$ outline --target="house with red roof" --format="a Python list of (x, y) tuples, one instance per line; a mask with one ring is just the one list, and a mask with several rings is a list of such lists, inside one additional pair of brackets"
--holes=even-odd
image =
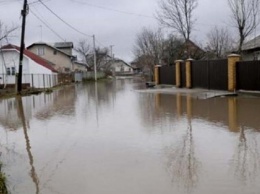
[[(48, 61), (42, 58), (26, 49), (24, 50), (23, 65), (23, 72), (22, 70), (23, 79), (22, 77), (23, 84), (29, 85), (30, 87), (41, 88), (45, 88), (52, 87), (58, 84), (58, 77), (57, 72), (54, 67), (55, 65)], [(4, 46), (0, 49), (0, 85), (10, 85), (15, 84), (15, 76), (18, 72), (19, 67), (20, 47), (13, 45), (9, 44)]]

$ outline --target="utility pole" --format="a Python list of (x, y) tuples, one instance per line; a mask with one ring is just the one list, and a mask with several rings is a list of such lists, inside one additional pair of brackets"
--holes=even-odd
[(110, 45), (111, 56), (112, 60), (114, 58), (113, 55), (113, 49), (114, 45)]
[(21, 11), (22, 19), (22, 26), (21, 39), (20, 50), (19, 67), (18, 77), (17, 84), (17, 94), (20, 94), (22, 89), (22, 77), (23, 63), (22, 65), (23, 61), (23, 57), (25, 45), (24, 43), (25, 31), (26, 21), (26, 17), (28, 9), (28, 7), (27, 0), (24, 0), (23, 10)]
[(97, 69), (96, 64), (97, 66), (96, 61), (96, 48), (95, 44), (96, 46), (95, 35), (93, 35), (93, 45), (94, 59), (94, 67), (95, 81), (97, 81)]

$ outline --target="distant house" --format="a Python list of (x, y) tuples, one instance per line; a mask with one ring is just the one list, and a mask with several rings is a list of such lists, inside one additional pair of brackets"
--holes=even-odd
[[(108, 55), (106, 50), (102, 51), (102, 50), (98, 52), (96, 56), (97, 62), (97, 70), (100, 71), (106, 72), (110, 72), (114, 74), (131, 73), (133, 72), (133, 68), (127, 63), (121, 59), (112, 57), (109, 54)], [(92, 69), (93, 67), (93, 55), (92, 53), (86, 56), (88, 65), (89, 64), (91, 64)]]
[(87, 67), (88, 67), (86, 63), (85, 62), (77, 61), (72, 62), (74, 63), (74, 71), (77, 72), (86, 72), (87, 71)]
[(260, 35), (246, 42), (242, 45), (242, 52), (243, 60), (260, 60)]
[(109, 69), (110, 70), (115, 74), (118, 75), (122, 74), (120, 75), (127, 74), (132, 74), (133, 72), (133, 68), (130, 66), (132, 65), (130, 65), (124, 61), (120, 59), (112, 59), (112, 62)]
[(181, 39), (177, 39), (179, 40), (175, 40), (175, 42), (169, 42), (165, 48), (164, 49), (163, 55), (162, 58), (161, 65), (173, 65), (175, 60), (185, 60), (189, 58), (196, 60), (200, 60), (204, 58), (206, 53), (202, 48), (192, 41), (190, 40), (185, 41)]
[[(23, 72), (22, 70), (23, 78), (23, 84), (27, 84), (33, 87), (39, 88), (48, 87), (52, 87), (57, 85), (57, 71), (54, 69), (53, 64), (29, 51), (25, 49), (24, 51), (23, 66)], [(17, 72), (18, 74), (19, 64), (20, 48), (17, 46), (9, 44), (10, 45), (3, 46), (0, 50), (0, 85), (15, 85), (15, 76)]]
[(34, 43), (26, 48), (28, 49), (28, 50), (45, 59), (56, 65), (54, 67), (58, 72), (63, 73), (69, 73), (73, 71), (74, 71), (74, 62), (76, 59), (76, 57), (72, 55), (72, 53), (73, 43), (69, 42), (59, 43), (54, 43), (53, 45), (41, 42), (37, 43)]

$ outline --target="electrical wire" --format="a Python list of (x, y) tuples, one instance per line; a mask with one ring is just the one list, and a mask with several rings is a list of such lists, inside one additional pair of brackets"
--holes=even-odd
[(31, 13), (39, 20), (50, 30), (58, 37), (63, 41), (66, 42), (66, 40), (54, 30), (49, 26), (51, 25), (48, 24), (35, 13), (34, 11), (30, 10)]
[(96, 5), (81, 1), (77, 0), (70, 0), (73, 2), (81, 4), (88, 6), (95, 7), (97, 8), (106, 10), (120, 13), (124, 14), (137, 16), (139, 17), (143, 17), (147, 18), (156, 19), (155, 17), (142, 14), (135, 13), (131, 12), (124, 11), (111, 8), (110, 8), (103, 6)]
[(45, 4), (41, 1), (43, 0), (39, 0), (40, 3), (48, 10), (61, 21), (69, 27), (75, 31), (85, 36), (92, 37), (92, 35), (87, 34), (80, 31), (67, 22), (59, 16), (53, 11)]

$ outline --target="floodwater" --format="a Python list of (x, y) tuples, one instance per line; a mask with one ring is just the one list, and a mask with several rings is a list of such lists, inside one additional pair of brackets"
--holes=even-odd
[(234, 97), (203, 99), (193, 98), (191, 94), (164, 94), (139, 92), (135, 89), (140, 89), (145, 84), (133, 79), (118, 80), (82, 85), (68, 86), (52, 93), (13, 99), (0, 99), (0, 160), (7, 178), (7, 185), (11, 194), (180, 194), (260, 194), (260, 98), (248, 97)]

